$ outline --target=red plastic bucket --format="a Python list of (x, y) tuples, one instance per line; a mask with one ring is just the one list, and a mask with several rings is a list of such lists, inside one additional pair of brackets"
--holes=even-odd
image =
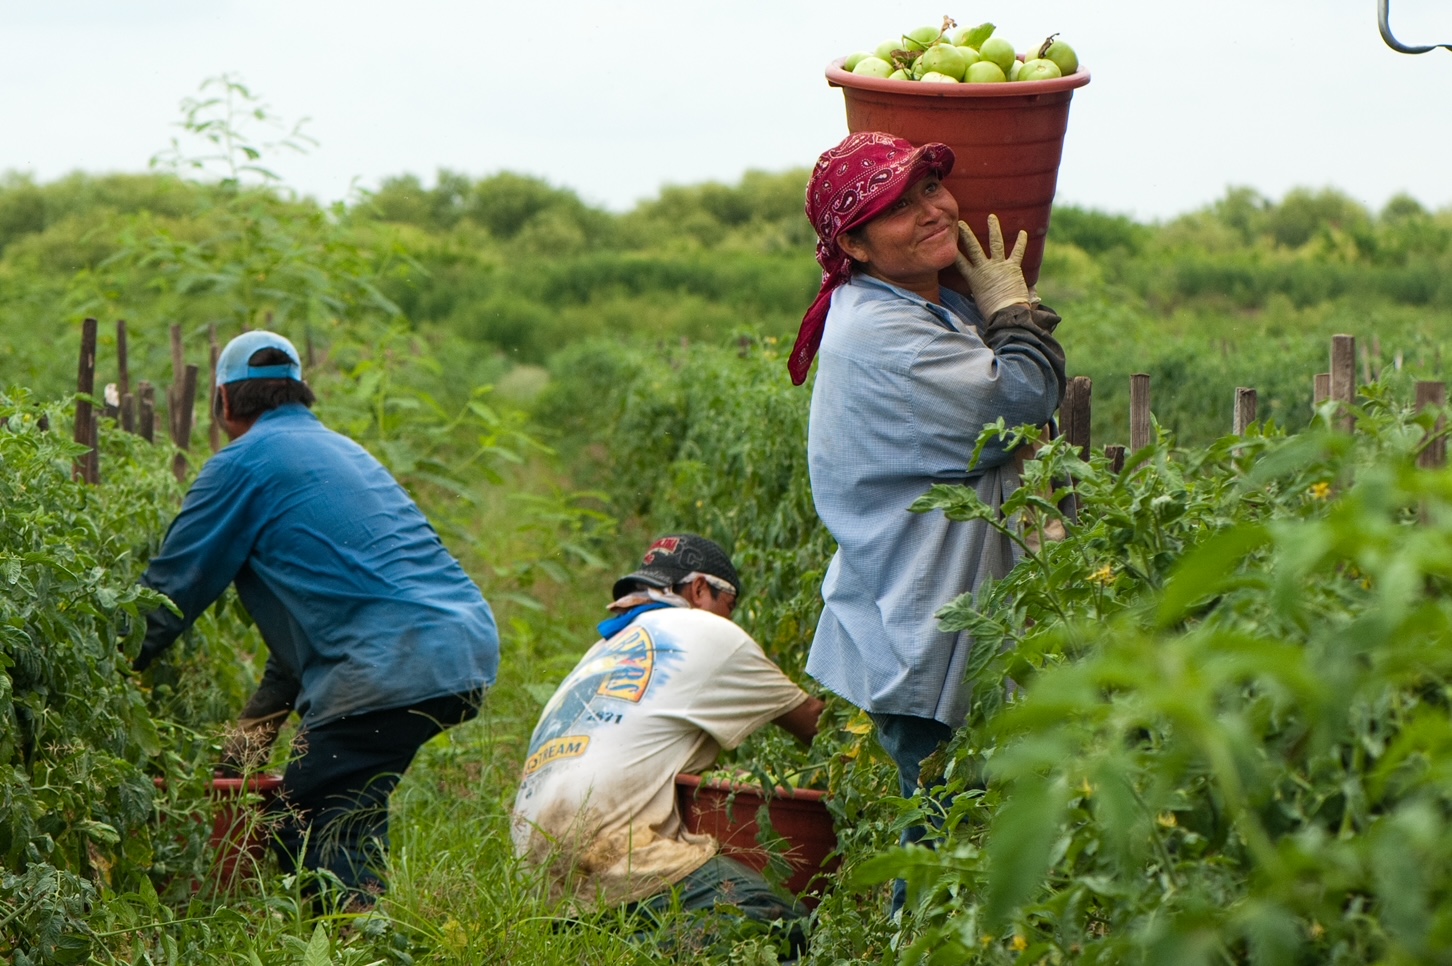
[(230, 890), (246, 879), (255, 876), (267, 853), (271, 836), (262, 812), (271, 801), (281, 794), (282, 776), (263, 774), (240, 778), (216, 777), (212, 780), (213, 824), (210, 842), (213, 858), (212, 877), (221, 890)]
[[(791, 849), (785, 856), (794, 871), (784, 884), (795, 894), (802, 895), (819, 875), (836, 870), (838, 860), (826, 861), (838, 845), (832, 819), (824, 801), (825, 793), (820, 790), (776, 788), (768, 799), (760, 786), (712, 780), (703, 781), (699, 775), (681, 774), (675, 779), (679, 812), (688, 831), (713, 835), (721, 844), (722, 851), (759, 872), (765, 868), (770, 857), (758, 842), (757, 810), (767, 803), (771, 825), (775, 833), (790, 843)], [(815, 897), (803, 895), (803, 903), (815, 907)]]
[[(211, 828), (208, 842), (211, 882), (220, 891), (231, 891), (248, 878), (254, 876), (266, 856), (271, 837), (263, 812), (267, 805), (281, 794), (282, 776), (256, 773), (245, 778), (216, 776), (210, 782)], [(153, 781), (158, 790), (166, 787), (166, 779), (157, 776)], [(193, 882), (192, 891), (197, 891), (201, 884)]]
[(827, 66), (828, 83), (843, 90), (849, 132), (884, 131), (906, 139), (916, 145), (936, 140), (952, 148), (956, 157), (953, 171), (944, 182), (959, 204), (960, 214), (987, 248), (987, 214), (997, 214), (1008, 246), (1020, 229), (1028, 231), (1028, 248), (1022, 265), (1029, 284), (1037, 282), (1047, 235), (1073, 90), (1088, 84), (1090, 75), (1083, 67), (1066, 77), (1040, 81), (971, 84), (938, 84), (897, 81), (851, 74), (841, 69), (842, 59)]

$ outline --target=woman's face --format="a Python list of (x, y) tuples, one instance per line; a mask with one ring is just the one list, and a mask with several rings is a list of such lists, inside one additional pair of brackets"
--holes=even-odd
[(939, 271), (952, 265), (957, 255), (957, 234), (958, 207), (956, 201), (935, 175), (929, 174), (915, 183), (890, 208), (852, 233), (839, 236), (838, 245), (852, 258), (863, 265), (870, 274), (937, 300)]

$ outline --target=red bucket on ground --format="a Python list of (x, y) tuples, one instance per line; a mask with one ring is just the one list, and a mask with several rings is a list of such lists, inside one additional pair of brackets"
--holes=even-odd
[(843, 89), (849, 133), (885, 131), (918, 145), (934, 141), (945, 143), (955, 152), (955, 167), (944, 183), (959, 204), (960, 214), (987, 250), (987, 215), (997, 214), (1009, 247), (1020, 229), (1028, 231), (1028, 247), (1022, 266), (1029, 285), (1037, 282), (1047, 235), (1073, 90), (1088, 84), (1089, 74), (1083, 67), (1067, 77), (1038, 81), (968, 84), (939, 84), (890, 80), (851, 74), (841, 69), (842, 59), (827, 66), (828, 84)]
[[(219, 891), (231, 891), (247, 879), (255, 876), (268, 851), (271, 835), (263, 813), (268, 804), (281, 794), (282, 776), (267, 774), (254, 774), (245, 778), (216, 776), (210, 781), (211, 825), (208, 846), (211, 859), (209, 866), (210, 884)], [(158, 789), (166, 788), (165, 778), (157, 777), (153, 781)], [(201, 888), (201, 883), (192, 883), (193, 892)]]
[[(768, 799), (760, 786), (716, 780), (704, 780), (698, 775), (678, 774), (676, 788), (679, 810), (687, 831), (712, 835), (719, 841), (723, 852), (759, 872), (765, 868), (770, 857), (757, 840), (757, 810), (766, 803), (773, 831), (791, 844), (785, 857), (794, 870), (784, 885), (794, 893), (802, 896), (818, 877), (837, 869), (837, 859), (827, 863), (828, 856), (838, 847), (833, 821), (824, 801), (825, 793), (820, 790), (776, 788)], [(816, 898), (803, 895), (804, 904), (815, 907)]]
[(268, 851), (271, 836), (263, 815), (265, 807), (281, 794), (282, 778), (276, 775), (252, 775), (245, 778), (216, 777), (212, 780), (213, 824), (210, 842), (213, 858), (212, 870), (213, 880), (221, 890), (229, 890), (256, 874)]

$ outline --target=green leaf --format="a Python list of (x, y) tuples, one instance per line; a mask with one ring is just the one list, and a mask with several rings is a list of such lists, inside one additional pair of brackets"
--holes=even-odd
[(318, 923), (309, 942), (300, 966), (332, 966), (330, 942), (322, 923)]
[(965, 32), (960, 42), (964, 45), (977, 49), (981, 47), (982, 43), (991, 36), (996, 28), (994, 24), (986, 22)]
[(1059, 835), (1059, 826), (1069, 794), (1062, 781), (1050, 781), (1036, 775), (1019, 779), (1014, 785), (1009, 797), (995, 816), (987, 839), (988, 879), (985, 895), (985, 918), (996, 927), (1005, 923), (1011, 915), (1044, 881), (1052, 852)]
[(1170, 627), (1182, 620), (1191, 606), (1221, 592), (1227, 581), (1235, 575), (1244, 557), (1253, 550), (1269, 543), (1270, 536), (1264, 527), (1256, 524), (1247, 524), (1218, 533), (1181, 559), (1164, 591), (1157, 611), (1157, 625), (1162, 628)]

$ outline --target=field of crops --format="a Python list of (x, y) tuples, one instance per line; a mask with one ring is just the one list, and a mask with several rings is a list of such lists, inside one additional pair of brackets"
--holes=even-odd
[[(324, 211), (275, 185), (201, 184), (168, 174), (0, 184), (0, 865), (0, 950), (13, 963), (249, 963), (253, 964), (775, 962), (782, 951), (770, 936), (723, 916), (703, 939), (631, 940), (641, 926), (617, 910), (567, 917), (512, 855), (508, 817), (530, 733), (544, 701), (590, 643), (612, 585), (652, 533), (690, 529), (727, 546), (747, 586), (735, 619), (799, 682), (833, 545), (813, 512), (804, 452), (808, 391), (789, 385), (783, 351), (818, 281), (800, 201), (803, 171), (668, 190), (626, 215), (610, 215), (529, 177), (398, 179), (355, 207)], [(1452, 689), (1452, 475), (1418, 465), (1436, 439), (1439, 410), (1415, 411), (1415, 382), (1439, 378), (1452, 304), (1452, 217), (1402, 199), (1373, 214), (1333, 191), (1297, 191), (1276, 202), (1234, 189), (1215, 206), (1162, 225), (1068, 207), (1056, 212), (1040, 291), (1062, 313), (1071, 374), (1093, 378), (1092, 448), (1081, 454), (1063, 439), (1045, 445), (1004, 519), (954, 486), (927, 492), (914, 510), (1012, 527), (1021, 513), (1062, 520), (1068, 538), (1033, 547), (1010, 577), (939, 616), (976, 637), (971, 720), (933, 764), (952, 804), (897, 798), (895, 773), (857, 710), (834, 698), (810, 750), (763, 731), (720, 764), (768, 782), (822, 786), (838, 834), (841, 869), (820, 886), (805, 963), (1452, 963)], [(224, 891), (210, 868), (206, 788), (223, 736), (259, 675), (264, 645), (230, 594), (152, 671), (131, 673), (142, 613), (160, 601), (135, 583), (185, 493), (169, 440), (148, 443), (101, 417), (97, 485), (73, 479), (76, 362), (84, 316), (102, 319), (96, 395), (116, 370), (115, 319), (127, 320), (131, 379), (172, 380), (170, 326), (180, 325), (184, 360), (207, 372), (210, 337), (268, 324), (304, 346), (322, 420), (367, 446), (413, 494), (500, 615), (504, 664), (481, 715), (428, 745), (396, 793), (389, 896), (368, 916), (303, 900), (310, 883), (263, 862), (245, 882)], [(1336, 332), (1358, 336), (1354, 403), (1313, 405), (1313, 379)], [(1129, 444), (1129, 374), (1151, 375), (1155, 432), (1116, 470), (1103, 444)], [(211, 451), (204, 374), (185, 478)], [(1235, 387), (1259, 390), (1259, 420), (1229, 436)], [(901, 825), (928, 818), (935, 849), (896, 847)], [(887, 888), (907, 878), (912, 912), (901, 924), (887, 919)]]

